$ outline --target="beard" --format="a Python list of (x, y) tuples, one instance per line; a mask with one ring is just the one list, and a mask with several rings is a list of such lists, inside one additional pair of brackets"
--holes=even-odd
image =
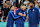
[(29, 6), (32, 8), (33, 8), (33, 6)]

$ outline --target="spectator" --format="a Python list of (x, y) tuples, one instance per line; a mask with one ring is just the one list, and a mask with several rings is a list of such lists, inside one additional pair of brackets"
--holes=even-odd
[(38, 3), (39, 2), (35, 1), (35, 7), (38, 7)]
[(6, 0), (3, 0), (3, 2), (4, 4)]
[(22, 0), (20, 5), (22, 6), (23, 5), (23, 1)]
[(29, 11), (30, 7), (29, 5), (27, 9), (27, 15), (28, 13), (28, 9)]
[(29, 4), (29, 2), (26, 7), (28, 10)]
[(33, 2), (35, 0), (30, 0), (28, 1)]
[(11, 3), (9, 1), (9, 9), (11, 7)]
[(3, 9), (5, 18), (4, 16), (4, 20), (6, 20), (6, 18), (10, 9), (7, 7), (9, 7), (6, 3), (4, 8)]
[(27, 0), (25, 0), (24, 3), (26, 5), (30, 2)]
[(0, 6), (2, 6), (2, 4), (3, 0), (0, 0)]
[(37, 1), (40, 2), (40, 0)]

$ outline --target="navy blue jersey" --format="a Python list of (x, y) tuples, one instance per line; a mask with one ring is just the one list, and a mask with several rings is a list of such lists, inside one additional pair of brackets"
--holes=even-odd
[[(31, 8), (33, 9), (29, 9), (28, 14), (29, 24), (30, 26), (33, 25), (31, 26), (36, 27), (37, 24), (39, 24), (39, 9), (35, 7)], [(34, 25), (36, 26), (33, 26)]]
[(7, 27), (13, 27), (14, 21), (10, 11), (12, 11), (11, 9), (8, 14), (8, 16)]

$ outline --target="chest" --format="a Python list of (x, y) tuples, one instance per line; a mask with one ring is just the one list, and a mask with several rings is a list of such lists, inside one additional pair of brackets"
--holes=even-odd
[(30, 9), (28, 13), (30, 14), (28, 15), (30, 15), (34, 16), (33, 15), (35, 16), (37, 12), (36, 12), (35, 8), (34, 10), (31, 11)]

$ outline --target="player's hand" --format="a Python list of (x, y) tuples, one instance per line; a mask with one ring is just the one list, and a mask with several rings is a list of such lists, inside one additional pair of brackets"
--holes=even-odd
[(22, 13), (18, 13), (18, 15), (23, 16)]
[(37, 27), (38, 27), (39, 24), (37, 24)]
[(29, 22), (28, 19), (28, 14), (26, 17), (26, 21)]
[(26, 15), (27, 14), (23, 14), (24, 18)]

